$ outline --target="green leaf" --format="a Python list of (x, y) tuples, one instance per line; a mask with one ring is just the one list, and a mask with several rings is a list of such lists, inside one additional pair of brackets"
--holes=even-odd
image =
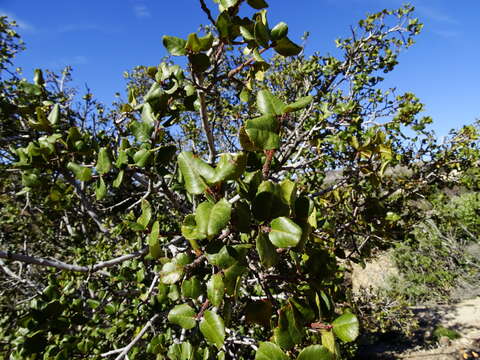
[(359, 334), (359, 323), (357, 318), (354, 314), (350, 313), (344, 313), (343, 315), (334, 320), (332, 324), (333, 326), (333, 331), (338, 338), (345, 342), (351, 342), (355, 340)]
[(103, 199), (106, 195), (107, 191), (106, 185), (102, 177), (97, 181), (95, 189), (96, 199), (99, 201)]
[(160, 276), (163, 283), (169, 285), (174, 284), (180, 280), (183, 275), (184, 268), (182, 265), (178, 264), (175, 262), (169, 262), (165, 264), (164, 264), (160, 272)]
[(140, 149), (133, 155), (133, 159), (135, 163), (136, 166), (140, 167), (144, 167), (146, 166), (150, 158), (151, 154), (152, 154), (150, 150), (144, 149)]
[(182, 284), (181, 288), (183, 297), (193, 299), (197, 299), (202, 293), (202, 285), (200, 281), (196, 276), (193, 276), (189, 279), (185, 279), (182, 283)]
[(120, 187), (121, 184), (123, 180), (124, 170), (121, 170), (118, 174), (116, 178), (113, 182), (113, 187), (116, 188)]
[(284, 109), (284, 113), (288, 113), (300, 110), (306, 107), (312, 102), (313, 98), (312, 96), (307, 96), (299, 99), (295, 102), (287, 105)]
[(161, 257), (165, 253), (163, 253), (161, 245), (159, 241), (159, 222), (155, 221), (153, 225), (150, 233), (148, 239), (149, 249), (149, 253), (152, 258), (156, 259)]
[(290, 219), (286, 217), (280, 217), (275, 219), (270, 223), (271, 229), (268, 236), (270, 240), (276, 247), (283, 248), (292, 247), (296, 246), (299, 242), (301, 238), (302, 234), (302, 229), (294, 222)]
[(171, 309), (168, 315), (168, 320), (173, 323), (180, 326), (185, 329), (193, 329), (196, 325), (196, 314), (193, 308), (192, 308), (187, 304), (176, 305), (172, 310)]
[(325, 330), (321, 330), (321, 334), (322, 346), (326, 348), (333, 356), (331, 356), (335, 359), (339, 358), (339, 349), (338, 345), (335, 340), (335, 337), (332, 331)]
[(266, 0), (247, 0), (247, 3), (253, 8), (258, 10), (269, 7), (268, 6), (268, 4), (264, 1)]
[(220, 155), (220, 159), (215, 169), (215, 175), (211, 182), (216, 183), (221, 181), (236, 180), (244, 171), (246, 166), (247, 158), (245, 153), (232, 154), (226, 153)]
[(48, 121), (53, 125), (57, 124), (59, 121), (60, 117), (60, 113), (59, 104), (55, 104), (52, 109), (49, 115), (48, 116)]
[(163, 44), (170, 54), (175, 56), (179, 56), (186, 55), (186, 49), (185, 49), (187, 42), (183, 39), (177, 37), (171, 36), (163, 36)]
[(269, 342), (262, 342), (259, 347), (257, 351), (255, 356), (255, 360), (289, 360), (289, 358), (282, 350), (279, 346), (273, 343)]
[(151, 207), (148, 201), (144, 199), (143, 199), (141, 203), (142, 215), (137, 219), (137, 223), (141, 225), (144, 229), (146, 229), (151, 219), (152, 211), (151, 212)]
[(250, 139), (246, 131), (245, 126), (241, 126), (240, 128), (238, 138), (239, 136), (239, 141), (242, 147), (245, 151), (258, 151), (262, 150), (262, 149), (254, 145), (252, 141)]
[(280, 147), (279, 124), (278, 120), (272, 115), (266, 115), (253, 119), (247, 120), (245, 126), (245, 130), (247, 134), (249, 139), (254, 146), (263, 150), (268, 150), (277, 149)]
[(176, 344), (172, 344), (169, 348), (169, 350), (167, 355), (169, 360), (193, 360), (195, 354), (194, 350), (192, 346), (189, 342), (181, 342), (183, 343)]
[(195, 52), (208, 51), (211, 47), (213, 43), (214, 38), (212, 34), (210, 33), (203, 37), (198, 37), (196, 33), (192, 33), (188, 35), (187, 41), (185, 47), (188, 50)]
[(239, 0), (220, 0), (220, 4), (226, 9), (227, 9), (236, 5), (238, 1)]
[(67, 163), (67, 168), (73, 172), (77, 180), (82, 181), (89, 181), (92, 177), (92, 172), (90, 168), (71, 162)]
[(275, 51), (279, 54), (283, 56), (292, 56), (297, 55), (302, 51), (302, 47), (301, 47), (294, 43), (287, 37), (283, 37), (283, 38), (277, 41), (276, 40), (276, 45), (274, 47)]
[(245, 266), (241, 265), (237, 262), (231, 266), (227, 268), (224, 272), (224, 278), (225, 290), (228, 295), (234, 296), (236, 292), (239, 280), (244, 273), (247, 272), (247, 268)]
[(270, 37), (270, 33), (268, 28), (266, 24), (260, 18), (255, 22), (254, 29), (254, 34), (256, 43), (260, 46), (267, 48), (269, 44)]
[(282, 22), (280, 22), (271, 30), (271, 34), (272, 40), (278, 40), (288, 35), (288, 26), (286, 23)]
[(205, 234), (208, 239), (212, 238), (225, 228), (231, 217), (231, 205), (226, 199), (222, 199), (215, 204), (208, 202), (204, 202), (198, 205), (195, 216), (197, 227), (197, 231), (202, 234)]
[(209, 299), (213, 306), (219, 307), (222, 303), (225, 291), (225, 287), (221, 273), (218, 273), (213, 275), (207, 283), (207, 295)]
[(257, 220), (262, 221), (269, 220), (276, 217), (288, 215), (289, 213), (289, 209), (288, 205), (284, 203), (282, 199), (277, 193), (270, 190), (271, 191), (262, 191), (256, 195), (253, 201), (252, 207), (252, 211), (254, 216)]
[(110, 160), (107, 149), (103, 147), (99, 150), (98, 157), (96, 167), (97, 172), (101, 175), (103, 175), (107, 173), (111, 170), (112, 166), (111, 160)]
[(225, 339), (225, 329), (223, 319), (219, 315), (214, 312), (207, 310), (204, 314), (202, 321), (200, 323), (200, 331), (209, 342), (213, 344), (219, 349), (222, 347)]
[(191, 240), (200, 240), (205, 238), (206, 236), (205, 234), (198, 231), (197, 229), (197, 225), (194, 214), (190, 214), (185, 217), (185, 218), (182, 224), (181, 229), (182, 234), (186, 239)]
[(199, 158), (193, 154), (189, 152), (181, 152), (178, 157), (178, 164), (183, 176), (185, 180), (185, 184), (187, 191), (191, 194), (199, 194), (203, 193), (208, 186), (207, 182), (215, 177), (215, 170), (209, 165)]
[(276, 251), (275, 248), (270, 241), (265, 233), (260, 232), (256, 239), (256, 249), (259, 255), (262, 265), (266, 268), (272, 267), (277, 264), (279, 260), (279, 256)]
[(285, 104), (281, 100), (275, 96), (268, 90), (260, 90), (257, 95), (256, 103), (258, 108), (263, 115), (272, 115), (276, 116), (281, 115), (284, 113)]
[(321, 345), (312, 345), (303, 349), (300, 353), (297, 358), (297, 360), (334, 360), (334, 356), (333, 355), (328, 349)]
[(278, 327), (274, 329), (274, 338), (276, 343), (283, 349), (289, 349), (302, 342), (304, 334), (303, 326), (300, 323), (296, 311), (290, 303), (280, 309), (278, 323)]

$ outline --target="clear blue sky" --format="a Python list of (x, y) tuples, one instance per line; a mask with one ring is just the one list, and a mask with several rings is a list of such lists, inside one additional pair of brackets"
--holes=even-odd
[[(18, 57), (17, 65), (23, 67), (25, 76), (31, 79), (33, 69), (37, 67), (58, 70), (65, 64), (73, 65), (75, 82), (79, 87), (86, 83), (100, 100), (108, 104), (114, 99), (114, 92), (124, 92), (123, 71), (131, 69), (136, 65), (157, 65), (166, 52), (161, 43), (161, 36), (166, 34), (184, 37), (197, 29), (199, 25), (208, 23), (196, 0), (97, 0), (71, 1), (49, 0), (0, 0), (0, 14), (6, 14), (17, 20), (28, 50)], [(470, 123), (480, 116), (480, 21), (480, 1), (476, 0), (412, 0), (416, 13), (425, 26), (415, 45), (400, 56), (400, 64), (394, 72), (387, 75), (386, 85), (395, 86), (401, 91), (412, 91), (427, 105), (425, 114), (433, 117), (438, 136), (446, 135), (449, 129)], [(281, 20), (289, 24), (291, 39), (298, 41), (305, 30), (311, 33), (306, 51), (332, 52), (335, 48), (334, 38), (349, 35), (349, 26), (354, 24), (367, 13), (400, 6), (402, 0), (270, 0), (269, 20), (272, 25)], [(210, 5), (214, 6), (213, 0), (206, 0)]]

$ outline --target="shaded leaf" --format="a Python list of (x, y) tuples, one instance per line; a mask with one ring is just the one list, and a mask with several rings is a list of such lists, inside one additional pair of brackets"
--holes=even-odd
[(273, 266), (277, 264), (279, 260), (279, 256), (276, 251), (275, 248), (265, 233), (260, 232), (256, 239), (256, 249), (259, 255), (262, 265), (268, 268)]
[(279, 54), (283, 56), (292, 56), (297, 55), (302, 51), (302, 47), (301, 47), (294, 43), (287, 37), (283, 37), (283, 38), (277, 41), (276, 40), (276, 45), (274, 47), (275, 51)]

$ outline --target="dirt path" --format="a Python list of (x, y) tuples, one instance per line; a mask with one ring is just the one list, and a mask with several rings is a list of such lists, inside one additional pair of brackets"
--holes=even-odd
[[(472, 355), (471, 350), (480, 351), (480, 297), (465, 301), (452, 305), (440, 305), (425, 307), (417, 307), (414, 310), (424, 331), (422, 335), (427, 339), (431, 331), (439, 326), (454, 330), (461, 335), (461, 338), (451, 341), (447, 338), (441, 338), (439, 343), (433, 345), (435, 348), (428, 350), (418, 350), (414, 348), (409, 348), (405, 345), (401, 346), (392, 346), (392, 341), (377, 344), (371, 348), (364, 351), (360, 358), (363, 359), (398, 359), (421, 360), (446, 360), (469, 359), (477, 359)], [(422, 344), (412, 344), (418, 348)]]

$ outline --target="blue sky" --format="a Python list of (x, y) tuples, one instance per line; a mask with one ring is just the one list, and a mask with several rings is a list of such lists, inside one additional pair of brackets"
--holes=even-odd
[[(16, 64), (22, 67), (27, 78), (31, 78), (34, 67), (58, 70), (67, 64), (73, 65), (75, 84), (82, 88), (86, 83), (99, 99), (108, 104), (113, 101), (115, 92), (124, 92), (123, 72), (137, 65), (157, 65), (166, 52), (161, 43), (161, 35), (172, 35), (184, 37), (197, 29), (199, 25), (208, 23), (196, 0), (96, 0), (75, 1), (0, 0), (0, 14), (6, 14), (17, 20), (20, 26), (19, 31), (27, 45), (27, 51), (18, 57)], [(434, 127), (439, 136), (446, 135), (449, 129), (470, 123), (480, 116), (480, 32), (479, 28), (480, 0), (465, 0), (456, 2), (444, 0), (412, 0), (417, 16), (425, 26), (415, 45), (400, 55), (400, 64), (394, 72), (387, 75), (385, 85), (396, 86), (399, 92), (412, 91), (427, 105), (425, 114), (434, 117)], [(269, 21), (272, 25), (281, 20), (289, 24), (291, 39), (298, 41), (305, 30), (311, 33), (307, 47), (307, 54), (318, 50), (323, 53), (335, 51), (334, 38), (349, 35), (349, 26), (353, 25), (367, 13), (400, 6), (403, 0), (270, 0)], [(213, 6), (213, 0), (206, 1)]]

